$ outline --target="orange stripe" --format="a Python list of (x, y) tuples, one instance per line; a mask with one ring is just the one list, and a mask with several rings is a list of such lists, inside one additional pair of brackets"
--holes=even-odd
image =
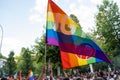
[(78, 59), (76, 56), (76, 54), (68, 53), (69, 54), (69, 58), (71, 66), (71, 67), (75, 67), (79, 66)]

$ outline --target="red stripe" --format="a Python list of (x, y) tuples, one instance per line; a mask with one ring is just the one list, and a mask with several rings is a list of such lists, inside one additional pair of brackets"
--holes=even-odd
[(66, 52), (60, 51), (62, 64), (63, 68), (64, 69), (72, 67), (71, 66), (69, 60), (69, 56)]
[(56, 13), (67, 14), (59, 7), (51, 0), (49, 0), (48, 3), (48, 11), (52, 11), (52, 12)]

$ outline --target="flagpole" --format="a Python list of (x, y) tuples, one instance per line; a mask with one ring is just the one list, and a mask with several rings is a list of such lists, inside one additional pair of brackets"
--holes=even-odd
[(45, 78), (46, 74), (46, 45), (45, 43), (45, 48), (43, 49), (45, 49), (44, 62), (44, 63), (41, 74), (39, 76), (38, 80), (43, 80)]
[[(45, 68), (46, 66), (46, 47), (47, 47), (45, 43), (45, 57), (44, 55), (45, 59)], [(45, 73), (46, 75), (46, 70)]]
[(1, 51), (3, 38), (3, 29), (2, 25), (0, 25), (1, 31), (1, 36), (0, 47), (0, 54), (2, 54)]
[(94, 70), (93, 69), (93, 65), (91, 64), (89, 64), (90, 68), (90, 70), (93, 74)]

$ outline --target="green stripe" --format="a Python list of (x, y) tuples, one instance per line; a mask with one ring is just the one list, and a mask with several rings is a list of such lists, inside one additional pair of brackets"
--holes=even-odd
[(82, 34), (82, 28), (81, 30), (78, 26), (76, 29), (76, 33), (75, 31), (74, 35), (79, 36), (83, 35)]
[(93, 63), (97, 62), (95, 61), (97, 60), (93, 57), (87, 60), (88, 64)]
[(53, 29), (54, 25), (54, 22), (50, 21), (47, 21), (46, 28), (49, 29)]

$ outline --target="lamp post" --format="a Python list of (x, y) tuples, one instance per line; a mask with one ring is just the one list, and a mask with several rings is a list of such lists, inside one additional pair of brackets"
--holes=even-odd
[[(3, 29), (1, 25), (0, 24), (1, 31), (1, 35), (0, 48), (0, 54), (2, 54), (1, 51), (2, 46), (3, 34)], [(2, 67), (3, 63), (1, 59), (0, 60), (0, 68)], [(0, 69), (0, 78), (2, 75), (2, 70)]]
[(0, 55), (1, 53), (2, 44), (3, 38), (3, 29), (1, 25), (0, 24), (1, 32), (1, 36), (0, 47)]

